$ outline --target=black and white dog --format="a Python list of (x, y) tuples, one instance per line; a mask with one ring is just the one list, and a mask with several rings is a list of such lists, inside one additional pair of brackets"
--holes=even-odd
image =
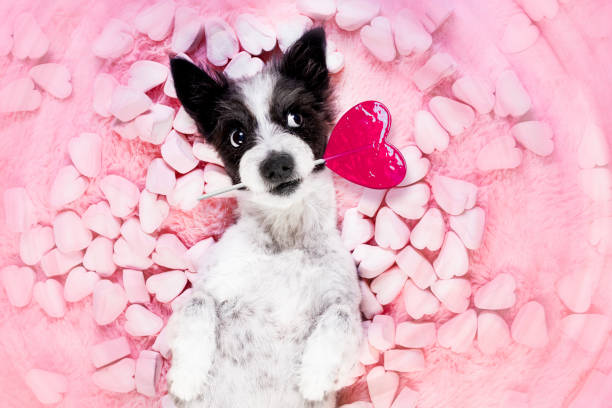
[(171, 316), (168, 328), (173, 363), (167, 375), (170, 393), (179, 406), (210, 408), (335, 408), (335, 391), (350, 383), (352, 370), (356, 367), (362, 332), (359, 308), (360, 293), (354, 260), (342, 244), (337, 228), (335, 194), (329, 170), (312, 163), (323, 155), (334, 118), (331, 97), (332, 92), (326, 62), (324, 30), (318, 28), (306, 32), (283, 56), (255, 77), (233, 82), (216, 73), (208, 73), (184, 59), (171, 59), (171, 69), (178, 98), (197, 123), (200, 131), (218, 152), (234, 182), (243, 182), (248, 189), (237, 192), (240, 216), (238, 222), (227, 230), (208, 255), (201, 279), (195, 283), (191, 300)]

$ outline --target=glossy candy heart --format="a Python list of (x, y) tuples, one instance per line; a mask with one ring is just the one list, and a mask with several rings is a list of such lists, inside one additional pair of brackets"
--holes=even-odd
[[(382, 103), (374, 101), (367, 101), (356, 105), (344, 114), (333, 130), (324, 156), (327, 167), (348, 180), (360, 185), (371, 188), (383, 189), (395, 186), (404, 179), (406, 171), (406, 164), (399, 150), (385, 141), (389, 133), (391, 125), (391, 116), (388, 110)], [(344, 156), (329, 160), (335, 156), (347, 152), (353, 152)]]

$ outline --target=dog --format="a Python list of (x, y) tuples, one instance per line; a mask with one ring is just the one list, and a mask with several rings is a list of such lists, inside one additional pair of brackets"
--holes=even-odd
[(200, 132), (217, 151), (233, 181), (245, 183), (246, 189), (237, 192), (239, 217), (207, 254), (190, 299), (169, 318), (168, 331), (172, 360), (167, 376), (169, 391), (178, 407), (225, 408), (327, 408), (336, 407), (336, 392), (351, 382), (351, 372), (357, 366), (362, 334), (358, 277), (354, 261), (343, 245), (337, 227), (335, 193), (329, 170), (313, 162), (323, 156), (334, 118), (332, 88), (326, 64), (326, 40), (323, 28), (315, 28), (303, 34), (285, 53), (254, 77), (233, 81), (222, 74), (204, 70), (184, 59), (173, 57), (170, 64), (177, 95), (185, 110), (196, 122)]

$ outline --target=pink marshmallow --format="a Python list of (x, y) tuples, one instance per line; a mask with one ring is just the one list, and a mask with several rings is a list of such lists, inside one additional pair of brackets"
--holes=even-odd
[(595, 168), (597, 166), (606, 166), (610, 161), (610, 149), (604, 132), (602, 128), (593, 123), (588, 123), (585, 128), (582, 137), (578, 150), (578, 163), (580, 168), (587, 169)]
[(127, 308), (125, 313), (126, 321), (124, 327), (127, 333), (135, 337), (142, 336), (151, 336), (157, 334), (163, 326), (163, 320), (158, 316), (144, 307), (138, 304), (132, 304)]
[(482, 242), (485, 224), (485, 213), (483, 209), (479, 207), (474, 207), (473, 209), (467, 210), (460, 215), (449, 217), (449, 223), (452, 230), (460, 237), (466, 248), (474, 250), (479, 248)]
[(68, 253), (64, 253), (55, 248), (45, 254), (41, 259), (41, 268), (47, 277), (51, 277), (66, 274), (74, 267), (82, 262), (83, 258), (83, 251), (77, 251)]
[(440, 303), (436, 297), (429, 291), (420, 289), (414, 284), (412, 280), (408, 280), (405, 284), (403, 294), (405, 309), (408, 314), (414, 319), (421, 319), (423, 316), (435, 314), (439, 309)]
[(353, 250), (360, 244), (362, 244), (370, 240), (374, 235), (374, 224), (368, 219), (364, 219), (362, 215), (358, 212), (357, 208), (352, 208), (345, 211), (342, 227), (341, 235), (343, 243), (348, 250)]
[(142, 191), (139, 203), (139, 218), (143, 232), (151, 234), (158, 229), (169, 214), (169, 204), (162, 198), (158, 199), (158, 195), (145, 190)]
[(471, 286), (469, 281), (465, 279), (456, 279), (438, 280), (431, 285), (431, 289), (433, 293), (447, 309), (454, 313), (462, 313), (466, 311), (470, 302), (471, 290)]
[(494, 109), (496, 115), (503, 117), (510, 115), (514, 117), (519, 117), (528, 112), (531, 108), (531, 99), (527, 92), (514, 72), (509, 70), (501, 73), (496, 82), (495, 87), (496, 100)]
[(185, 111), (184, 107), (181, 106), (177, 112), (172, 123), (172, 127), (178, 132), (191, 135), (196, 133), (198, 131), (196, 123), (189, 114)]
[(455, 276), (463, 276), (468, 272), (469, 266), (469, 259), (467, 250), (460, 239), (454, 231), (447, 231), (442, 247), (436, 259), (434, 260), (433, 265), (436, 275), (441, 279), (449, 279)]
[(519, 143), (527, 149), (539, 156), (546, 156), (551, 155), (554, 149), (553, 134), (551, 127), (547, 123), (539, 121), (526, 121), (514, 125), (511, 129), (511, 133)]
[(147, 112), (134, 119), (134, 125), (141, 140), (155, 145), (159, 145), (163, 143), (169, 133), (172, 129), (172, 121), (174, 114), (174, 109), (168, 106), (160, 104), (154, 104)]
[(134, 41), (131, 33), (132, 29), (129, 25), (122, 21), (117, 19), (111, 19), (107, 24), (102, 31), (94, 41), (92, 45), (92, 52), (95, 56), (106, 59), (116, 59), (128, 53), (132, 50)]
[(511, 136), (505, 135), (493, 139), (482, 148), (477, 156), (476, 163), (477, 168), (483, 171), (487, 171), (503, 169), (510, 169), (518, 167), (521, 164), (523, 155), (521, 149), (517, 148), (515, 139)]
[(57, 215), (53, 222), (53, 232), (57, 248), (64, 253), (68, 253), (81, 250), (86, 248), (92, 240), (92, 235), (91, 230), (87, 229), (79, 215), (72, 211), (65, 211)]
[(383, 248), (389, 248), (395, 250), (401, 249), (408, 243), (410, 236), (410, 229), (399, 216), (395, 214), (392, 210), (387, 207), (382, 207), (378, 212), (376, 216), (375, 227), (375, 240), (378, 245)]
[(173, 207), (177, 207), (184, 211), (189, 211), (196, 207), (199, 203), (198, 198), (203, 194), (205, 184), (204, 171), (200, 169), (196, 169), (183, 176), (178, 178), (175, 186), (171, 193), (167, 197), (168, 203)]
[(414, 227), (410, 236), (410, 242), (412, 246), (418, 249), (424, 249), (426, 248), (433, 251), (439, 250), (442, 244), (446, 230), (446, 228), (442, 214), (437, 208), (429, 208), (421, 219)]
[(432, 43), (432, 37), (424, 28), (420, 22), (416, 18), (410, 10), (406, 9), (402, 9), (395, 16), (393, 23), (393, 28), (395, 44), (400, 55), (422, 54), (429, 49)]
[(12, 53), (15, 58), (20, 59), (30, 58), (31, 59), (38, 59), (42, 57), (47, 53), (49, 46), (49, 40), (41, 28), (32, 14), (26, 12), (20, 14), (11, 22), (13, 26), (13, 42)]
[(389, 190), (385, 198), (386, 204), (397, 214), (407, 219), (415, 220), (421, 218), (426, 211), (430, 196), (430, 190), (426, 183), (417, 183), (406, 187), (394, 188)]
[(197, 159), (204, 162), (216, 164), (223, 167), (223, 163), (217, 152), (207, 143), (195, 142), (192, 148), (192, 152)]
[(132, 120), (149, 109), (151, 107), (152, 103), (151, 99), (142, 91), (119, 85), (114, 89), (111, 100), (111, 104), (109, 110), (113, 116), (122, 122), (127, 122)]
[(178, 296), (171, 301), (170, 304), (172, 311), (174, 312), (181, 309), (192, 297), (193, 289), (189, 288), (185, 290)]
[(52, 227), (35, 226), (26, 230), (21, 234), (20, 241), (19, 252), (21, 260), (27, 265), (35, 265), (41, 260), (42, 256), (53, 248), (55, 244)]
[(387, 315), (375, 315), (368, 329), (368, 341), (372, 346), (381, 351), (390, 350), (395, 344), (395, 323), (392, 317)]
[(66, 307), (65, 300), (63, 296), (63, 287), (56, 279), (48, 279), (47, 280), (38, 282), (34, 285), (33, 294), (34, 299), (48, 316), (58, 318), (63, 317), (66, 311)]
[(161, 154), (166, 163), (180, 173), (183, 174), (187, 173), (197, 167), (198, 161), (193, 154), (191, 145), (180, 135), (176, 131), (171, 131), (164, 142), (161, 147)]
[(134, 120), (127, 122), (123, 123), (117, 120), (112, 124), (112, 131), (118, 135), (125, 140), (133, 140), (140, 136)]
[(422, 348), (432, 346), (436, 341), (436, 328), (435, 323), (431, 322), (424, 323), (406, 322), (402, 322), (397, 325), (396, 330), (395, 341), (398, 345), (409, 348)]
[(611, 321), (608, 316), (601, 314), (569, 314), (561, 320), (561, 330), (563, 334), (574, 341), (583, 349), (591, 353), (598, 353), (603, 347), (610, 336)]
[(530, 301), (522, 306), (517, 313), (511, 325), (511, 334), (513, 339), (518, 343), (531, 348), (540, 348), (544, 347), (548, 344), (549, 338), (544, 308), (538, 302)]
[(164, 359), (169, 359), (171, 351), (168, 341), (167, 326), (166, 326), (158, 333), (152, 346), (150, 347), (154, 350), (159, 352)]
[(4, 201), (5, 219), (6, 224), (9, 230), (15, 232), (23, 232), (36, 223), (36, 218), (34, 214), (34, 206), (25, 189), (21, 187), (7, 189), (4, 193), (3, 197)]
[(130, 217), (125, 221), (121, 227), (121, 235), (132, 248), (144, 256), (150, 255), (156, 245), (156, 239), (143, 231), (138, 219), (134, 217)]
[(403, 180), (397, 186), (406, 186), (417, 182), (424, 178), (430, 169), (431, 165), (430, 161), (427, 158), (423, 157), (423, 153), (420, 148), (414, 145), (409, 145), (400, 149), (406, 163), (406, 174)]
[(415, 391), (405, 386), (400, 392), (396, 398), (390, 408), (416, 408), (418, 397), (418, 393)]
[(511, 308), (515, 304), (516, 298), (515, 293), (516, 285), (514, 277), (511, 275), (506, 273), (502, 273), (498, 275), (491, 281), (487, 283), (477, 290), (474, 297), (474, 304), (478, 309), (498, 310)]
[(103, 237), (96, 237), (90, 244), (85, 253), (83, 260), (83, 265), (89, 270), (97, 272), (101, 277), (107, 277), (113, 274), (116, 269), (116, 266), (112, 260), (113, 252), (113, 242), (107, 238)]
[(414, 120), (414, 139), (416, 144), (421, 151), (426, 154), (431, 154), (434, 150), (443, 151), (447, 149), (449, 144), (449, 134), (440, 124), (429, 111), (422, 110), (417, 112), (416, 112)]
[(397, 254), (396, 259), (397, 264), (414, 282), (420, 289), (425, 289), (432, 285), (436, 279), (436, 275), (432, 266), (427, 259), (412, 247), (408, 246), (401, 251), (401, 252)]
[(445, 53), (436, 53), (428, 59), (426, 63), (413, 74), (413, 79), (418, 89), (422, 92), (435, 86), (442, 80), (455, 72), (457, 64), (451, 56)]
[(148, 269), (154, 262), (146, 255), (142, 254), (141, 250), (136, 249), (123, 238), (119, 238), (115, 243), (113, 249), (113, 261), (117, 266), (136, 269)]
[(424, 27), (431, 33), (435, 31), (449, 18), (452, 13), (454, 8), (453, 3), (449, 0), (436, 0), (438, 1), (424, 3), (424, 9), (421, 17), (421, 21)]
[(174, 28), (171, 41), (171, 50), (175, 53), (181, 53), (188, 52), (198, 44), (202, 35), (203, 27), (202, 20), (196, 11), (188, 7), (181, 6), (176, 9)]
[(120, 232), (120, 222), (111, 212), (111, 210), (107, 202), (102, 201), (98, 203), (90, 205), (86, 211), (82, 214), (82, 219), (85, 226), (94, 232), (107, 238), (114, 239), (118, 237)]
[(367, 375), (366, 380), (370, 397), (373, 403), (374, 408), (389, 408), (395, 396), (399, 383), (399, 377), (397, 373), (391, 372), (386, 372), (382, 366), (376, 366)]
[(200, 265), (205, 261), (206, 255), (208, 251), (215, 242), (213, 237), (203, 239), (195, 244), (185, 252), (185, 257), (189, 264), (189, 270), (196, 272), (200, 269)]
[(498, 315), (492, 312), (481, 312), (478, 316), (477, 343), (480, 350), (485, 354), (494, 354), (499, 350), (504, 348), (510, 344), (511, 340), (510, 335), (510, 331), (506, 322)]
[(130, 358), (125, 358), (117, 362), (96, 371), (92, 374), (92, 379), (95, 385), (102, 389), (113, 392), (120, 393), (128, 393), (135, 389), (135, 383), (134, 379), (135, 369), (135, 360)]
[(480, 114), (486, 114), (490, 113), (494, 106), (495, 102), (495, 98), (492, 85), (486, 81), (472, 76), (466, 76), (456, 80), (452, 86), (452, 91), (455, 97), (464, 102), (470, 105)]
[(174, 0), (160, 0), (145, 9), (138, 14), (134, 20), (135, 27), (139, 32), (147, 35), (152, 41), (162, 41), (171, 33), (174, 15), (176, 5)]
[(63, 394), (67, 393), (68, 383), (67, 379), (64, 375), (53, 372), (35, 368), (28, 371), (25, 375), (25, 382), (41, 404), (56, 404), (63, 400)]
[(385, 62), (389, 62), (394, 60), (397, 54), (394, 42), (392, 27), (390, 22), (386, 17), (378, 16), (371, 20), (370, 24), (361, 28), (360, 32), (360, 36), (362, 43), (371, 54), (380, 61)]
[(155, 274), (149, 277), (146, 282), (146, 286), (148, 291), (156, 296), (157, 301), (164, 303), (168, 303), (178, 296), (182, 291), (187, 283), (187, 279), (183, 271), (171, 271)]
[(111, 116), (110, 109), (113, 91), (118, 85), (117, 80), (112, 75), (104, 73), (100, 73), (95, 78), (93, 86), (93, 110), (99, 115), (106, 118)]
[(150, 303), (150, 297), (146, 287), (143, 272), (139, 270), (125, 269), (123, 271), (123, 284), (129, 303)]
[(238, 40), (232, 28), (225, 21), (218, 18), (210, 18), (205, 21), (204, 27), (207, 45), (206, 50), (206, 56), (209, 62), (216, 66), (221, 66), (226, 65), (229, 59), (234, 57), (239, 51), (239, 45)]
[(142, 350), (136, 362), (135, 373), (134, 379), (137, 392), (144, 395), (152, 397), (156, 396), (156, 391), (161, 372), (162, 360), (160, 354), (154, 351), (146, 350)]
[[(233, 182), (223, 167), (216, 165), (217, 164), (207, 163), (204, 169), (205, 189), (205, 193), (214, 192), (223, 189), (227, 188), (233, 185)], [(228, 195), (220, 195), (223, 197)]]
[(67, 275), (64, 287), (64, 297), (67, 302), (77, 302), (89, 295), (92, 294), (96, 284), (101, 279), (97, 273), (88, 271), (84, 268), (79, 266), (71, 270), (69, 274)]
[(384, 352), (384, 366), (385, 370), (403, 372), (414, 372), (423, 371), (425, 367), (425, 363), (423, 353), (421, 350), (388, 350)]
[(187, 249), (175, 234), (163, 234), (158, 237), (155, 248), (155, 250), (152, 255), (153, 261), (158, 265), (173, 269), (188, 269), (189, 264), (186, 258), (186, 253)]
[(393, 302), (402, 290), (407, 278), (407, 274), (397, 267), (393, 267), (374, 278), (371, 283), (370, 286), (372, 290), (376, 295), (378, 302), (383, 305)]
[(135, 208), (139, 200), (140, 192), (137, 186), (130, 181), (120, 176), (114, 175), (108, 175), (101, 180), (99, 184), (102, 191), (109, 203), (112, 214), (117, 217), (127, 217)]
[(358, 211), (365, 215), (369, 217), (374, 217), (379, 208), (387, 191), (383, 190), (364, 188), (357, 207)]
[(353, 257), (358, 266), (359, 275), (363, 278), (369, 279), (377, 276), (392, 266), (396, 257), (394, 252), (390, 250), (386, 250), (377, 246), (363, 244), (359, 244), (355, 249), (353, 253)]
[(86, 190), (89, 184), (88, 180), (84, 177), (81, 176), (77, 169), (74, 166), (70, 165), (62, 168), (58, 171), (57, 175), (52, 184), (49, 196), (50, 205), (56, 208), (60, 208), (76, 200), (82, 196)]
[(10, 265), (0, 269), (0, 279), (8, 298), (9, 302), (16, 307), (25, 307), (30, 303), (32, 296), (35, 279), (36, 277), (34, 271), (28, 267), (19, 267), (15, 265)]
[(438, 342), (443, 348), (448, 348), (457, 353), (462, 353), (467, 351), (471, 346), (477, 331), (477, 317), (476, 312), (472, 309), (468, 310), (455, 316), (440, 326), (438, 330)]
[(374, 315), (383, 313), (383, 309), (373, 293), (365, 282), (360, 280), (359, 284), (361, 292), (361, 298), (360, 309), (363, 314), (367, 319), (371, 319)]
[(109, 280), (103, 279), (96, 283), (93, 293), (93, 309), (94, 319), (98, 325), (106, 325), (113, 322), (123, 311), (125, 309), (127, 302), (127, 297), (124, 290), (119, 284), (113, 283)]
[(71, 160), (78, 171), (85, 176), (92, 178), (98, 175), (101, 167), (101, 161), (102, 139), (96, 133), (83, 133), (69, 140), (68, 149)]
[(432, 193), (437, 204), (447, 213), (453, 215), (458, 215), (469, 209), (473, 208), (476, 202), (477, 188), (474, 184), (461, 180), (439, 175), (435, 175), (432, 184)]
[(163, 159), (157, 158), (152, 160), (148, 168), (146, 179), (146, 189), (153, 193), (166, 195), (170, 194), (176, 183), (175, 171), (168, 166)]
[(449, 98), (438, 96), (434, 96), (429, 103), (429, 107), (434, 116), (440, 123), (451, 135), (456, 136), (462, 133), (466, 130), (471, 127), (475, 119), (475, 115), (473, 109), (469, 106)]
[(131, 354), (129, 343), (125, 337), (121, 336), (116, 338), (99, 343), (95, 345), (91, 348), (90, 357), (93, 364), (96, 368), (99, 368), (107, 365)]

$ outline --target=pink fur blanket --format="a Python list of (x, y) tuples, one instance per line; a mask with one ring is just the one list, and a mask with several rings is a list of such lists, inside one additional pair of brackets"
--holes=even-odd
[[(596, 271), (599, 278), (589, 311), (612, 317), (612, 255), (610, 241), (596, 249), (590, 243), (593, 222), (612, 213), (610, 201), (594, 201), (583, 191), (577, 151), (586, 125), (591, 122), (602, 128), (612, 144), (612, 73), (612, 2), (605, 0), (562, 0), (557, 16), (537, 22), (540, 35), (536, 43), (521, 53), (503, 54), (498, 45), (509, 18), (521, 9), (514, 0), (454, 0), (454, 13), (433, 36), (433, 50), (449, 53), (458, 63), (458, 75), (471, 74), (494, 78), (504, 69), (513, 68), (534, 101), (530, 117), (547, 121), (554, 130), (554, 153), (543, 158), (524, 150), (522, 163), (517, 169), (483, 172), (474, 165), (479, 151), (491, 138), (508, 133), (513, 120), (479, 114), (473, 128), (451, 139), (449, 149), (429, 155), (432, 165), (427, 181), (437, 173), (466, 180), (478, 185), (478, 204), (486, 210), (486, 226), (482, 248), (470, 253), (469, 279), (474, 290), (502, 271), (513, 275), (517, 283), (516, 305), (500, 314), (510, 324), (522, 304), (534, 299), (544, 306), (550, 341), (544, 349), (531, 349), (514, 342), (493, 356), (483, 355), (475, 345), (462, 354), (437, 346), (425, 348), (425, 370), (401, 375), (401, 383), (417, 391), (419, 408), (500, 406), (510, 390), (525, 394), (529, 407), (612, 407), (612, 394), (602, 395), (605, 385), (612, 389), (612, 340), (596, 351), (586, 351), (560, 331), (561, 318), (571, 313), (558, 297), (555, 283), (572, 272)], [(50, 40), (49, 51), (42, 61), (60, 62), (70, 69), (73, 88), (72, 96), (60, 101), (43, 92), (41, 108), (31, 113), (0, 114), (0, 191), (24, 185), (33, 201), (40, 224), (51, 225), (55, 213), (48, 203), (49, 188), (59, 168), (69, 163), (67, 141), (82, 132), (94, 132), (103, 137), (102, 170), (83, 197), (70, 206), (81, 212), (102, 197), (97, 181), (107, 174), (120, 174), (143, 188), (147, 165), (160, 151), (153, 145), (121, 139), (111, 131), (112, 120), (99, 117), (92, 110), (92, 82), (97, 73), (108, 72), (123, 84), (130, 64), (139, 59), (150, 59), (166, 63), (169, 38), (159, 44), (137, 34), (133, 52), (111, 63), (92, 56), (91, 44), (111, 17), (132, 22), (136, 14), (148, 5), (147, 0), (59, 0), (45, 1), (0, 2), (3, 25), (25, 10), (32, 13)], [(0, 406), (14, 408), (42, 406), (27, 387), (24, 376), (34, 366), (67, 375), (68, 389), (59, 407), (134, 407), (157, 406), (157, 401), (134, 392), (119, 395), (98, 389), (90, 379), (94, 369), (88, 356), (92, 345), (123, 333), (124, 317), (103, 328), (93, 322), (91, 298), (69, 305), (64, 319), (49, 318), (34, 301), (22, 310), (11, 306), (4, 291), (0, 291)], [(334, 77), (340, 111), (369, 98), (385, 102), (393, 116), (391, 142), (401, 147), (413, 141), (414, 114), (436, 95), (449, 95), (452, 82), (447, 80), (430, 92), (419, 92), (410, 77), (433, 52), (414, 58), (401, 57), (388, 64), (377, 61), (362, 45), (358, 32), (344, 32), (331, 20), (325, 23), (328, 34), (345, 57), (346, 67)], [(208, 236), (218, 237), (232, 221), (232, 200), (208, 200), (189, 213), (173, 210), (161, 229), (176, 233), (188, 246)], [(203, 16), (219, 16), (232, 24), (237, 14), (247, 11), (278, 21), (297, 13), (293, 0), (176, 0), (197, 9)], [(0, 267), (19, 263), (19, 235), (8, 230), (0, 213)], [(38, 62), (19, 60), (10, 55), (0, 58), (0, 88), (9, 81), (22, 77)], [(340, 217), (358, 202), (361, 188), (336, 178)], [(429, 1), (383, 0), (381, 14), (389, 16), (405, 5), (418, 10)], [(342, 395), (341, 404), (369, 398), (364, 377)], [(398, 321), (408, 320), (401, 299), (384, 308)], [(153, 338), (131, 338), (132, 356), (151, 346)], [(453, 315), (442, 309), (432, 319), (439, 326)], [(153, 310), (167, 317), (170, 309), (164, 306)], [(160, 90), (152, 92), (153, 101), (164, 97)], [(165, 394), (165, 382), (162, 378), (158, 395)], [(44, 278), (39, 266), (35, 267), (38, 281)], [(203, 60), (204, 47), (193, 56)]]

